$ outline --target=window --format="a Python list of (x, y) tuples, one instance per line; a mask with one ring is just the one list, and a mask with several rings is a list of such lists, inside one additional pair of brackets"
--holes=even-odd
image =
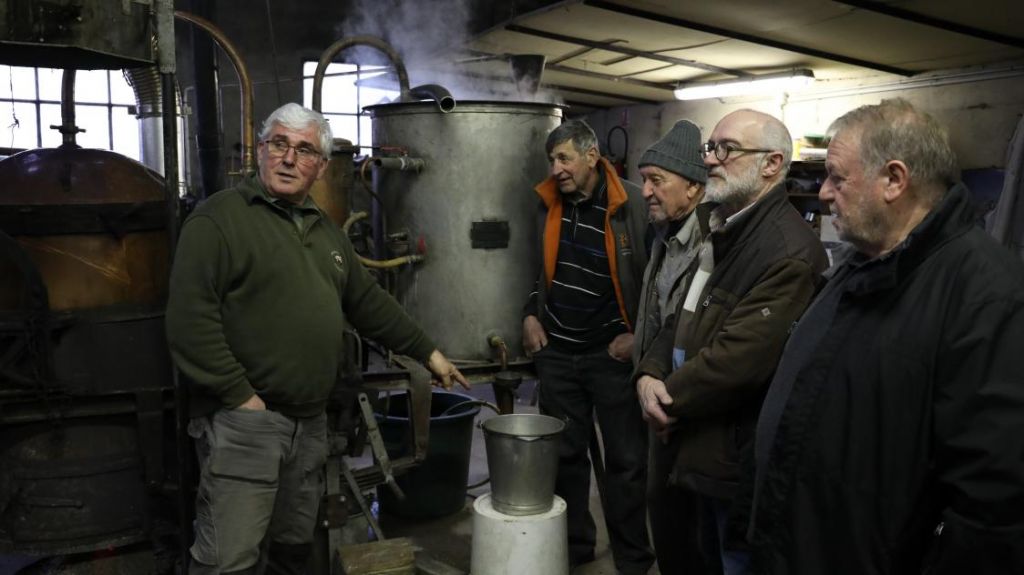
[[(60, 146), (64, 139), (59, 131), (49, 128), (61, 124), (61, 89), (63, 69), (0, 66), (0, 148), (18, 150)], [(77, 70), (75, 81), (75, 123), (86, 132), (76, 134), (76, 141), (81, 147), (107, 149), (137, 160), (141, 157), (138, 122), (128, 109), (136, 104), (134, 92), (120, 70)]]
[[(374, 77), (380, 77), (387, 68), (378, 66), (360, 66), (356, 64), (332, 63), (326, 69), (322, 85), (321, 98), (323, 115), (330, 121), (333, 137), (346, 139), (363, 148), (368, 153), (373, 144), (369, 114), (362, 112), (363, 107), (394, 100), (399, 96), (399, 91), (380, 88), (369, 85)], [(304, 104), (307, 108), (312, 106), (313, 79), (318, 63), (314, 61), (305, 62), (303, 69), (304, 85)]]

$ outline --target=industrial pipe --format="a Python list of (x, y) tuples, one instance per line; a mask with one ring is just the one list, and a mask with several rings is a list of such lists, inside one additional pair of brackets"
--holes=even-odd
[(522, 382), (522, 376), (517, 373), (508, 370), (508, 347), (504, 339), (496, 334), (488, 336), (488, 344), (499, 351), (501, 367), (501, 371), (495, 374), (492, 383), (492, 387), (496, 403), (500, 414), (510, 414), (514, 412), (516, 393)]
[(374, 260), (360, 256), (359, 259), (362, 264), (367, 267), (377, 269), (386, 269), (398, 267), (408, 264), (419, 262), (425, 260), (425, 256), (419, 254), (415, 254), (386, 260)]
[(494, 334), (488, 337), (488, 344), (493, 348), (498, 348), (502, 371), (507, 370), (508, 366), (508, 356), (509, 354), (506, 342), (498, 334)]
[(313, 78), (312, 108), (317, 111), (321, 111), (322, 91), (323, 78), (328, 67), (336, 55), (346, 48), (356, 45), (367, 45), (378, 49), (388, 57), (395, 69), (399, 84), (400, 93), (399, 101), (407, 101), (411, 99), (408, 74), (401, 56), (386, 42), (378, 37), (363, 35), (340, 39), (326, 49), (321, 56)]
[(165, 174), (162, 130), (163, 104), (161, 80), (160, 72), (156, 66), (132, 68), (123, 70), (124, 77), (133, 88), (136, 99), (136, 116), (139, 122), (139, 130), (141, 142), (141, 162), (148, 167), (161, 174)]
[[(396, 267), (406, 264), (410, 264), (425, 260), (425, 256), (417, 254), (386, 260), (375, 260), (359, 256), (360, 262), (367, 267), (377, 269), (384, 269)], [(346, 220), (342, 226), (342, 230), (347, 236), (350, 228), (357, 221), (367, 218), (370, 215), (364, 211), (358, 211), (352, 213)]]
[(253, 117), (254, 101), (252, 85), (248, 71), (237, 50), (221, 31), (210, 22), (205, 19), (183, 11), (174, 11), (175, 17), (191, 23), (207, 31), (228, 56), (233, 65), (238, 76), (241, 90), (242, 154), (242, 169), (245, 174), (253, 173), (256, 169), (254, 152), (255, 146), (254, 123)]
[(370, 215), (365, 211), (357, 211), (352, 213), (351, 213), (342, 226), (342, 230), (347, 237), (350, 227), (356, 222), (366, 218)]
[(437, 84), (426, 84), (411, 88), (410, 93), (414, 99), (431, 99), (437, 103), (439, 110), (443, 113), (448, 113), (455, 109), (456, 103), (455, 99), (447, 89)]
[(57, 130), (63, 135), (63, 140), (62, 147), (78, 148), (75, 136), (78, 132), (84, 132), (84, 130), (75, 126), (75, 107), (74, 94), (76, 71), (75, 69), (64, 69), (62, 79), (61, 117), (63, 122), (59, 125), (53, 125), (49, 127)]
[(417, 158), (413, 158), (406, 156), (400, 156), (396, 157), (374, 157), (370, 159), (375, 167), (391, 170), (418, 172), (424, 167), (425, 163), (423, 159)]

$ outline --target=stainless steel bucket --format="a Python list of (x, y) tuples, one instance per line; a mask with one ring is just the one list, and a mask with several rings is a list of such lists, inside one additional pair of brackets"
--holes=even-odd
[(546, 512), (552, 507), (558, 460), (558, 436), (564, 429), (566, 423), (554, 417), (530, 414), (506, 414), (487, 419), (482, 425), (484, 436), (492, 490), (491, 500), (493, 508), (500, 513), (515, 516), (533, 515)]

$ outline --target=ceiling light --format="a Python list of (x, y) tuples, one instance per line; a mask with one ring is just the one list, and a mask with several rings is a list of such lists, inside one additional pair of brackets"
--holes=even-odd
[(813, 72), (808, 69), (799, 69), (781, 73), (777, 73), (744, 77), (721, 81), (681, 85), (674, 90), (675, 97), (679, 100), (690, 100), (734, 96), (743, 96), (775, 93), (809, 85), (815, 81)]

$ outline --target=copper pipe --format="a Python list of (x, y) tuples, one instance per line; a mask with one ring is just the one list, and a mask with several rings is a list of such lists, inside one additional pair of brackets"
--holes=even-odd
[(254, 152), (255, 146), (254, 121), (253, 117), (254, 101), (252, 84), (248, 71), (237, 50), (221, 31), (210, 22), (205, 19), (183, 11), (175, 11), (173, 16), (191, 23), (208, 32), (221, 49), (227, 54), (234, 67), (239, 80), (241, 92), (242, 154), (242, 169), (245, 174), (254, 173), (256, 169)]
[(367, 45), (378, 49), (388, 57), (395, 69), (399, 84), (400, 93), (399, 100), (404, 102), (411, 99), (408, 74), (401, 56), (386, 41), (374, 36), (363, 35), (339, 39), (324, 51), (320, 58), (313, 80), (312, 108), (317, 111), (321, 111), (322, 91), (323, 78), (327, 68), (338, 53), (347, 48), (356, 45)]
[(351, 213), (342, 226), (342, 230), (347, 236), (350, 229), (353, 224), (358, 221), (366, 218), (370, 215), (365, 211), (357, 211)]
[(365, 267), (377, 269), (385, 269), (397, 267), (404, 265), (422, 261), (426, 258), (424, 255), (416, 254), (385, 260), (375, 260), (359, 256), (359, 260)]
[(501, 366), (502, 371), (507, 370), (508, 366), (508, 356), (509, 354), (506, 342), (499, 335), (495, 334), (488, 337), (488, 344), (492, 347), (496, 348), (499, 350)]
[[(377, 269), (385, 269), (397, 267), (407, 264), (424, 261), (425, 257), (419, 253), (414, 255), (404, 256), (387, 260), (376, 260), (359, 256), (359, 260), (365, 267)], [(364, 211), (358, 211), (352, 213), (344, 223), (342, 227), (343, 232), (347, 235), (351, 225), (360, 220), (367, 218), (369, 214)]]

